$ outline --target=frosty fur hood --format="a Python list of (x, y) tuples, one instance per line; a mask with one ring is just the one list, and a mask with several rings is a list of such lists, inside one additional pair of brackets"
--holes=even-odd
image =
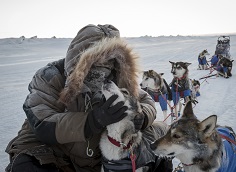
[(84, 80), (92, 66), (93, 65), (98, 65), (108, 61), (108, 60), (115, 59), (115, 65), (117, 84), (119, 88), (126, 88), (130, 93), (134, 97), (138, 98), (138, 88), (139, 90), (138, 79), (139, 68), (138, 59), (139, 57), (133, 52), (132, 48), (128, 47), (127, 43), (120, 38), (115, 37), (113, 38), (105, 38), (95, 43), (89, 48), (82, 52), (80, 57), (71, 74), (67, 77), (67, 81), (66, 86), (61, 93), (60, 98), (62, 102), (67, 103), (71, 101), (77, 95), (82, 91), (83, 84)]

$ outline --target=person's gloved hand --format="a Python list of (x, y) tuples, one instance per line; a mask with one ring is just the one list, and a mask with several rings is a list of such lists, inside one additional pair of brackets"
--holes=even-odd
[(88, 115), (87, 121), (85, 127), (85, 135), (87, 135), (86, 138), (87, 136), (92, 134), (89, 134), (91, 130), (94, 133), (100, 133), (103, 129), (105, 127), (110, 124), (117, 122), (121, 120), (127, 115), (125, 112), (128, 108), (127, 106), (124, 106), (124, 102), (119, 102), (116, 104), (112, 106), (111, 105), (118, 97), (118, 95), (112, 95), (109, 99), (104, 102), (105, 101), (101, 101)]
[(118, 95), (112, 95), (108, 100), (104, 102), (100, 102), (98, 106), (92, 111), (90, 112), (94, 117), (94, 119), (102, 126), (100, 127), (105, 127), (110, 124), (117, 122), (123, 119), (123, 118), (128, 114), (124, 113), (128, 108), (127, 106), (124, 106), (124, 102), (119, 102), (113, 106), (110, 105), (118, 98)]
[(135, 131), (140, 131), (138, 130), (145, 129), (146, 128), (145, 115), (142, 113), (138, 114), (137, 114), (134, 119), (134, 121)]

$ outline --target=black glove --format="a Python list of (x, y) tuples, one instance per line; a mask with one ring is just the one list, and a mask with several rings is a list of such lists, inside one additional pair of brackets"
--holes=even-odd
[(102, 132), (103, 128), (110, 124), (115, 123), (123, 119), (123, 118), (128, 114), (124, 113), (128, 108), (127, 106), (124, 106), (124, 102), (119, 102), (116, 104), (112, 106), (111, 105), (118, 97), (118, 95), (112, 95), (109, 99), (104, 102), (105, 101), (101, 101), (88, 115), (88, 116), (85, 127), (85, 134), (86, 138), (90, 137), (92, 133), (98, 133)]
[(142, 113), (138, 114), (137, 114), (134, 119), (135, 132), (136, 131), (138, 131), (146, 128), (147, 124), (146, 125), (147, 120), (145, 120), (146, 115), (145, 115)]

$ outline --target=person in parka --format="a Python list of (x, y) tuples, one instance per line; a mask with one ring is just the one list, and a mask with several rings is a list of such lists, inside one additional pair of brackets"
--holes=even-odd
[[(65, 59), (63, 59), (50, 63), (37, 71), (28, 87), (30, 93), (27, 97), (23, 105), (27, 118), (17, 136), (9, 142), (6, 151), (10, 156), (10, 162), (5, 171), (17, 172), (21, 171), (40, 172), (50, 171), (81, 172), (97, 172), (101, 170), (102, 158), (99, 143), (100, 137), (106, 126), (119, 121), (125, 117), (127, 108), (122, 101), (113, 106), (109, 106), (117, 99), (116, 94), (105, 101), (101, 92), (101, 85), (106, 80), (112, 80), (120, 87), (124, 87), (128, 89), (132, 95), (136, 97), (140, 100), (142, 108), (142, 118), (135, 118), (134, 122), (136, 130), (141, 130), (147, 136), (142, 145), (147, 147), (141, 152), (147, 152), (147, 156), (138, 165), (152, 164), (154, 170), (161, 163), (166, 168), (166, 164), (171, 164), (168, 168), (172, 168), (172, 164), (158, 159), (150, 150), (148, 144), (155, 139), (153, 136), (152, 124), (156, 117), (156, 113), (155, 104), (151, 97), (144, 91), (139, 89), (137, 79), (139, 70), (137, 61), (138, 57), (127, 45), (120, 37), (119, 30), (111, 25), (87, 25), (79, 31), (77, 35), (72, 41), (68, 49)], [(140, 152), (139, 159), (143, 157)], [(163, 132), (167, 129), (163, 127)]]

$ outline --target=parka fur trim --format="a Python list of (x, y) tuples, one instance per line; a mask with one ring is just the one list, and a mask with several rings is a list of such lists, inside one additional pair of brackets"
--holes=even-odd
[(131, 47), (129, 47), (125, 41), (120, 38), (105, 38), (100, 41), (95, 43), (94, 45), (83, 52), (77, 63), (73, 71), (67, 79), (66, 87), (62, 91), (60, 97), (61, 101), (66, 104), (73, 100), (81, 91), (83, 84), (84, 80), (92, 66), (93, 65), (98, 65), (108, 61), (108, 60), (115, 59), (116, 80), (118, 87), (122, 88), (126, 88), (130, 93), (134, 97), (138, 98), (138, 91), (139, 87), (138, 82), (138, 74), (140, 71), (138, 61), (139, 58), (137, 54), (134, 53)]

